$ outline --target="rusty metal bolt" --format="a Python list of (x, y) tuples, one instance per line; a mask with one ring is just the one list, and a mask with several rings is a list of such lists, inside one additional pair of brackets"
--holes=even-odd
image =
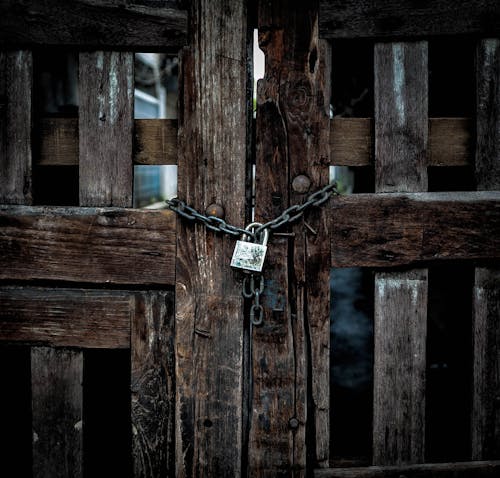
[(209, 205), (206, 210), (206, 215), (209, 216), (214, 216), (220, 219), (224, 219), (225, 213), (223, 207), (219, 205), (214, 203), (214, 204)]
[(292, 187), (295, 192), (301, 194), (307, 193), (309, 190), (311, 185), (311, 181), (310, 180), (307, 176), (303, 175), (298, 175), (293, 179), (292, 183)]
[(295, 430), (298, 428), (299, 424), (299, 420), (297, 418), (293, 417), (289, 420), (289, 425), (290, 429)]

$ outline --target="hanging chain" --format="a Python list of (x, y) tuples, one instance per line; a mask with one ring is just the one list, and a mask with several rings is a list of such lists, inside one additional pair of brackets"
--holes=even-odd
[[(207, 229), (227, 234), (233, 237), (247, 237), (253, 242), (258, 242), (263, 232), (276, 230), (287, 224), (291, 224), (303, 216), (305, 211), (310, 207), (323, 205), (332, 195), (339, 195), (336, 182), (333, 182), (308, 196), (304, 203), (293, 205), (285, 210), (274, 219), (255, 228), (244, 229), (230, 224), (224, 220), (212, 215), (204, 215), (177, 198), (166, 201), (168, 208), (189, 221), (202, 223)], [(242, 295), (246, 299), (253, 299), (250, 308), (250, 323), (255, 326), (262, 325), (264, 316), (264, 309), (260, 302), (261, 295), (264, 291), (264, 278), (261, 273), (257, 274), (252, 273), (246, 275), (243, 281)]]
[(239, 237), (245, 234), (255, 241), (266, 228), (272, 231), (276, 230), (287, 224), (292, 223), (301, 218), (307, 209), (314, 206), (321, 206), (330, 198), (332, 194), (339, 195), (336, 182), (332, 182), (321, 189), (308, 196), (305, 202), (299, 205), (293, 205), (285, 210), (281, 215), (251, 231), (229, 224), (223, 219), (213, 216), (207, 216), (200, 213), (196, 210), (177, 198), (166, 201), (168, 208), (187, 220), (200, 222), (208, 229), (218, 232), (222, 232), (234, 237)]
[[(261, 303), (260, 305), (260, 297), (264, 290), (264, 277), (260, 274), (251, 274), (243, 279), (243, 287), (242, 294), (245, 299), (254, 299), (250, 309), (250, 320), (253, 325), (262, 325), (264, 313)], [(255, 285), (258, 280), (258, 286)]]

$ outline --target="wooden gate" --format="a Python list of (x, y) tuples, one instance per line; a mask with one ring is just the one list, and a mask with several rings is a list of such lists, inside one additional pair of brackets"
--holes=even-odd
[[(299, 476), (338, 477), (497, 476), (500, 465), (499, 393), (500, 231), (500, 9), (496, 1), (438, 2), (319, 1), (306, 2), (222, 0), (109, 2), (52, 0), (0, 3), (0, 331), (4, 375), (28, 377), (28, 401), (6, 389), (2, 404), (5, 418), (12, 411), (13, 434), (2, 443), (9, 476)], [(476, 266), (473, 302), (473, 370), (470, 458), (461, 464), (425, 463), (426, 338), (429, 266), (447, 260), (464, 260)], [(373, 432), (373, 468), (331, 468), (330, 385), (330, 313), (329, 276), (331, 267), (371, 267), (375, 272)], [(265, 269), (264, 324), (252, 328), (241, 292), (242, 277), (228, 267), (235, 240), (175, 217), (173, 212), (132, 209), (133, 164), (178, 164), (178, 197), (203, 213), (211, 203), (223, 207), (226, 222), (242, 227), (253, 219), (265, 223), (328, 182), (330, 165), (374, 168), (374, 193), (340, 196), (272, 235)], [(477, 118), (428, 118), (428, 39), (442, 35), (461, 35), (476, 43)], [(373, 43), (374, 118), (330, 118), (332, 46), (338, 40), (359, 38)], [(133, 120), (133, 51), (180, 52), (179, 120)], [(36, 112), (36, 57), (47, 48), (79, 51), (79, 105), (77, 118), (43, 118)], [(106, 456), (107, 444), (99, 428), (113, 413), (110, 383), (121, 373), (125, 378), (125, 427), (119, 418), (126, 455), (98, 465), (92, 456)], [(78, 200), (49, 207), (37, 198), (36, 189), (55, 166), (78, 167)], [(473, 167), (478, 191), (428, 192), (427, 168), (465, 165)], [(253, 28), (258, 28), (260, 46), (265, 54), (265, 76), (258, 86), (256, 122), (251, 121), (251, 41)], [(125, 373), (114, 370), (111, 355), (94, 355), (99, 350), (125, 350)], [(88, 385), (100, 370), (102, 381)], [(105, 450), (90, 447), (94, 438)]]

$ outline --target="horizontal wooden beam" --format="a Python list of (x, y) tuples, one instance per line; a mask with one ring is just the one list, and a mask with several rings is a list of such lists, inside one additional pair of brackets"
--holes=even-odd
[(47, 280), (85, 283), (146, 285), (150, 284), (173, 285), (174, 281), (176, 234), (174, 213), (165, 210), (152, 211), (112, 208), (75, 208), (51, 207), (0, 206), (0, 279), (13, 280)]
[[(430, 118), (429, 123), (430, 148), (428, 166), (465, 166), (471, 164), (473, 147), (472, 141), (473, 121), (468, 118)], [(369, 118), (335, 118), (330, 123), (330, 141), (332, 165), (357, 167), (373, 165), (373, 120)], [(134, 151), (134, 163), (145, 165), (177, 164), (177, 120), (143, 119), (135, 120)], [(78, 165), (78, 120), (71, 118), (43, 118), (40, 125), (40, 154), (36, 161), (38, 165)]]
[(331, 223), (332, 263), (334, 267), (385, 267), (406, 265), (438, 259), (467, 259), (486, 260), (500, 258), (500, 192), (458, 192), (460, 193), (358, 194), (339, 197), (333, 201)]
[(425, 464), (402, 466), (378, 466), (358, 468), (335, 468), (316, 470), (314, 474), (315, 478), (399, 478), (403, 477), (408, 478), (495, 478), (499, 476), (500, 470), (500, 461), (479, 461), (477, 462), (445, 463)]
[(496, 35), (500, 29), (500, 3), (496, 0), (469, 0), (465, 2), (458, 2), (451, 0), (440, 0), (416, 2), (412, 0), (320, 0), (320, 36), (328, 39), (352, 38), (405, 39), (449, 35)]
[(16, 0), (5, 0), (0, 3), (0, 47), (18, 46), (67, 46), (83, 48), (111, 48), (143, 51), (147, 49), (161, 50), (178, 49), (185, 45), (187, 36), (187, 11), (178, 8), (178, 1), (157, 2), (159, 6), (147, 6), (153, 2), (124, 2), (120, 0), (74, 0), (70, 2), (63, 0), (46, 0), (42, 2), (34, 0), (20, 2)]
[(13, 287), (0, 287), (0, 341), (4, 342), (85, 348), (130, 348), (131, 315), (135, 312), (135, 299), (141, 292), (53, 288)]
[[(135, 164), (144, 165), (160, 165), (177, 164), (177, 120), (149, 119), (135, 119), (134, 124), (134, 151), (133, 156)], [(78, 118), (43, 118), (40, 123), (40, 155), (36, 159), (37, 165), (56, 165), (63, 166), (78, 165), (79, 152), (78, 147)]]
[[(429, 118), (429, 141), (428, 166), (465, 166), (472, 163), (473, 151), (472, 133), (473, 129), (473, 121), (468, 118)], [(332, 165), (357, 167), (362, 166), (368, 166), (373, 164), (373, 118), (334, 118), (330, 123), (330, 145)]]

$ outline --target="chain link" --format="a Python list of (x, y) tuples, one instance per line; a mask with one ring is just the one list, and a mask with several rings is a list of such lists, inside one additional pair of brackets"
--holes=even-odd
[(250, 276), (246, 276), (243, 281), (243, 285), (242, 294), (245, 299), (253, 299), (253, 302), (250, 308), (250, 320), (253, 325), (257, 326), (263, 324), (264, 310), (260, 302), (260, 297), (264, 291), (264, 277), (260, 274), (250, 274)]
[(239, 237), (245, 234), (251, 237), (252, 241), (256, 241), (262, 232), (266, 229), (273, 231), (278, 229), (287, 224), (292, 223), (301, 218), (307, 209), (314, 206), (320, 206), (326, 202), (332, 194), (339, 195), (336, 182), (332, 182), (310, 195), (303, 204), (297, 205), (293, 205), (285, 210), (278, 216), (274, 219), (261, 225), (253, 231), (251, 231), (229, 224), (224, 220), (215, 216), (206, 216), (200, 213), (196, 210), (177, 198), (166, 201), (168, 208), (187, 220), (200, 222), (208, 229), (218, 232), (222, 232), (234, 237)]

